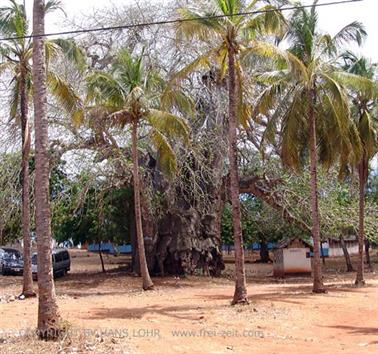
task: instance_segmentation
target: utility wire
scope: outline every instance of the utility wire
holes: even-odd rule
[[[135,24],[104,27],[88,29],[82,29],[57,32],[34,35],[7,37],[0,38],[0,42],[21,39],[30,39],[40,37],[60,36],[65,35],[87,33],[104,31],[115,30],[119,30],[152,26],[159,25],[163,25],[203,20],[207,20],[225,18],[246,16],[256,14],[268,13],[273,12],[277,12],[316,7],[321,7],[351,3],[360,2],[364,0],[346,0],[342,1],[334,1],[325,3],[308,5],[284,7],[279,9],[269,9],[246,12],[241,12],[234,14],[213,15],[209,16],[193,18],[186,18],[170,20],[165,20],[153,22],[147,22]]]

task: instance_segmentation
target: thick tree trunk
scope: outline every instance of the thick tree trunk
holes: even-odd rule
[[[140,193],[139,166],[137,144],[137,133],[138,123],[136,119],[132,124],[132,147],[133,169],[134,193],[135,214],[136,230],[138,246],[139,256],[140,269],[142,277],[143,286],[143,290],[149,290],[153,289],[153,284],[149,272],[147,264],[144,243],[142,224]]]
[[[33,289],[33,285],[31,265],[31,248],[30,225],[30,188],[29,165],[29,159],[31,143],[30,129],[28,115],[28,94],[26,84],[26,69],[25,65],[21,64],[20,77],[20,83],[19,87],[20,93],[21,119],[22,149],[22,164],[21,168],[22,180],[22,222],[23,244],[23,260],[24,264],[23,271],[23,287],[22,294],[26,297],[34,297],[36,295]]]
[[[228,128],[230,176],[230,194],[232,206],[232,212],[234,239],[235,251],[235,290],[232,304],[244,303],[248,303],[247,295],[245,271],[243,241],[242,236],[240,207],[239,190],[239,179],[237,157],[238,153],[237,140],[236,104],[236,84],[235,51],[231,44],[228,51],[229,71],[229,82],[228,86],[229,94],[229,120]]]
[[[365,185],[367,176],[368,164],[367,160],[365,156],[363,156],[360,162],[358,167],[359,181],[359,219],[358,242],[358,256],[357,271],[356,276],[355,285],[360,286],[365,285],[364,274],[364,249],[363,251],[364,245],[364,224],[365,202]]]
[[[353,272],[354,270],[349,253],[343,237],[344,236],[340,235],[340,242],[345,259],[346,262],[347,272]]]
[[[56,299],[54,282],[52,268],[52,249],[51,226],[51,218],[49,200],[49,182],[48,129],[46,85],[45,50],[43,37],[35,37],[33,41],[33,84],[34,86],[33,95],[35,118],[35,134],[36,166],[35,189],[36,223],[37,242],[38,252],[38,332],[40,338],[47,339],[55,339],[59,336],[61,329],[59,321],[60,319]],[[44,16],[45,0],[34,0],[33,15],[33,34],[36,36],[44,34]]]
[[[312,235],[314,246],[313,269],[313,293],[323,293],[326,291],[323,284],[320,254],[320,223],[318,203],[317,165],[317,149],[316,126],[316,118],[314,108],[315,94],[315,90],[311,89],[309,92],[309,121],[310,137],[309,135],[310,143],[310,162],[311,184],[311,204],[312,226]]]

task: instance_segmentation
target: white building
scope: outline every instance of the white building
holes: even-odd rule
[[[289,274],[302,274],[311,275],[312,270],[310,253],[313,249],[312,245],[298,238],[294,238],[292,239],[284,240],[278,243],[277,247],[274,251],[273,272],[274,277],[283,277]]]

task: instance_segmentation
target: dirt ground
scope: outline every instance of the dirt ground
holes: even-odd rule
[[[378,272],[366,273],[368,286],[356,289],[353,285],[354,274],[345,273],[343,259],[326,259],[325,282],[329,289],[328,294],[316,295],[311,294],[311,279],[307,277],[297,277],[280,280],[272,278],[272,265],[247,263],[249,305],[231,307],[230,303],[233,293],[232,264],[228,264],[224,276],[218,279],[195,276],[180,279],[172,277],[154,278],[155,290],[142,293],[140,279],[125,274],[125,257],[105,257],[107,274],[102,274],[98,255],[88,255],[86,251],[72,251],[72,271],[68,276],[56,279],[56,289],[61,316],[68,329],[66,336],[57,342],[49,343],[38,341],[31,331],[36,327],[37,299],[9,301],[21,290],[21,277],[0,277],[0,354],[33,353],[180,353],[281,353],[378,353]],[[378,256],[374,255],[375,268],[378,269]]]

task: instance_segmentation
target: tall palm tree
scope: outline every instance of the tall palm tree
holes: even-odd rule
[[[363,256],[364,238],[365,192],[368,176],[369,162],[378,151],[378,117],[373,115],[373,109],[378,100],[378,85],[374,78],[376,71],[376,65],[369,62],[367,58],[363,57],[359,57],[350,52],[346,52],[342,56],[344,63],[343,67],[346,72],[340,76],[346,85],[351,84],[351,98],[353,103],[352,112],[352,116],[357,129],[362,146],[362,155],[357,165],[357,169],[359,178],[359,223],[358,232],[359,254],[355,284],[362,287],[365,283],[364,276],[364,261]],[[358,87],[353,87],[357,84]]]
[[[31,268],[30,212],[30,195],[29,160],[31,145],[29,114],[29,109],[32,86],[31,60],[32,56],[32,41],[23,37],[28,36],[29,24],[24,5],[19,4],[14,0],[9,0],[9,5],[0,8],[0,33],[7,37],[16,37],[0,44],[0,57],[2,61],[0,65],[0,74],[4,73],[10,75],[11,81],[11,99],[10,118],[20,121],[22,141],[22,164],[21,168],[22,184],[22,221],[24,270],[23,275],[23,289],[22,294],[27,297],[34,296]],[[67,109],[73,108],[77,101],[68,84],[53,72],[49,72],[48,79],[49,86],[52,92]],[[60,52],[75,60],[76,64],[82,65],[82,58],[79,50],[72,41],[66,40],[47,41],[45,44],[49,59],[55,56]],[[51,0],[46,3],[45,8],[46,13],[60,8],[60,1]]]
[[[60,333],[60,326],[59,321],[60,317],[57,304],[52,269],[52,258],[51,217],[49,199],[49,160],[47,102],[46,75],[46,59],[44,39],[39,36],[45,33],[44,19],[45,13],[45,0],[34,0],[33,15],[33,34],[36,36],[33,41],[33,52],[32,56],[33,62],[32,72],[33,84],[33,96],[35,120],[35,148],[36,154],[35,158],[36,166],[35,189],[36,225],[38,256],[38,332],[40,337],[46,339],[55,339]]]
[[[249,89],[245,88],[240,60],[242,53],[248,51],[251,40],[263,34],[280,33],[284,27],[284,21],[279,11],[269,11],[265,13],[259,13],[249,16],[237,16],[238,13],[250,12],[258,10],[272,10],[277,9],[268,2],[270,1],[213,0],[209,1],[197,2],[195,7],[188,6],[179,10],[183,21],[179,23],[177,30],[179,36],[198,39],[210,48],[206,53],[200,56],[174,76],[172,83],[173,84],[190,73],[202,67],[211,67],[211,65],[218,65],[221,80],[228,74],[228,153],[230,177],[230,194],[231,200],[235,250],[235,289],[232,304],[248,302],[247,295],[240,211],[238,162],[237,131],[239,123],[244,123],[251,112],[251,107],[245,99]]]
[[[263,73],[257,78],[267,86],[257,100],[255,111],[270,116],[268,126],[265,133],[266,137],[275,140],[275,132],[280,131],[281,155],[283,163],[288,166],[298,170],[305,157],[309,155],[310,165],[312,236],[314,246],[313,269],[313,292],[321,293],[326,291],[322,279],[322,273],[320,257],[320,226],[318,201],[317,165],[319,160],[328,167],[346,150],[351,151],[351,158],[356,161],[361,151],[358,135],[350,120],[349,104],[347,90],[342,84],[335,66],[339,47],[346,42],[355,41],[359,44],[366,33],[360,24],[356,22],[347,25],[334,36],[319,33],[317,26],[316,0],[310,11],[302,8],[296,9],[291,18],[286,38],[289,43],[290,47],[286,52],[273,46],[269,47],[256,44],[253,52],[276,60],[277,70]]]
[[[170,137],[176,136],[188,140],[188,125],[182,118],[164,111],[152,108],[159,106],[158,90],[159,82],[152,71],[144,71],[142,58],[143,54],[139,57],[134,59],[126,49],[122,49],[118,53],[110,68],[109,72],[95,72],[88,77],[88,100],[95,103],[95,110],[100,106],[106,112],[105,116],[113,125],[123,127],[131,125],[133,173],[135,216],[139,259],[144,291],[153,289],[153,283],[150,277],[146,260],[142,225],[141,206],[141,190],[139,172],[138,127],[142,125],[148,129],[148,136],[157,149],[159,157],[161,168],[169,174],[174,174],[176,167],[175,155],[169,140]]]

